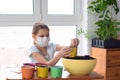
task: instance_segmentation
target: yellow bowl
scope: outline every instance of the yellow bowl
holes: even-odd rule
[[[62,58],[62,62],[65,69],[72,75],[79,75],[80,76],[88,74],[91,72],[92,72],[96,65],[96,60],[97,62],[96,58],[89,57],[87,58],[88,59],[84,58],[84,56],[78,56],[74,58]]]

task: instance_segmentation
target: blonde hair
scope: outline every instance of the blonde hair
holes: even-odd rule
[[[36,35],[40,29],[47,29],[49,32],[49,29],[47,25],[43,23],[38,22],[34,24],[33,27],[32,34]]]

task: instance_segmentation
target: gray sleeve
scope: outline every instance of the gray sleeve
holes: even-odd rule
[[[37,46],[31,46],[29,50],[28,51],[30,57],[32,53],[35,52],[39,52],[39,50],[35,47]]]

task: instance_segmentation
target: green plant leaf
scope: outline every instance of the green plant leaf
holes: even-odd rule
[[[98,14],[98,18],[99,18],[95,23],[98,27],[95,31],[95,32],[99,37],[99,38],[104,40],[112,38],[116,38],[117,34],[120,30],[120,28],[117,26],[120,25],[120,22],[116,20],[115,19],[113,16],[112,12],[114,11],[116,15],[119,13],[119,8],[116,0],[95,0],[92,2],[91,3],[89,8],[91,9],[89,9],[92,13],[92,11]]]

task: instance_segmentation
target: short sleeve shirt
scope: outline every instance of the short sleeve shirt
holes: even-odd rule
[[[42,56],[48,61],[53,58],[54,54],[56,50],[56,44],[52,43],[49,43],[47,47],[47,55],[45,56],[43,56],[41,51],[34,45],[32,45],[28,51],[29,55],[29,59],[30,58],[32,63],[36,63],[39,62],[35,60],[31,55],[33,52],[37,52]]]

